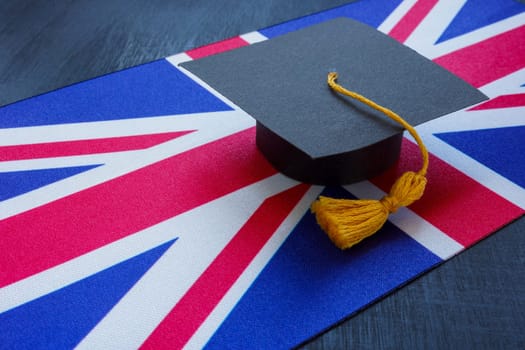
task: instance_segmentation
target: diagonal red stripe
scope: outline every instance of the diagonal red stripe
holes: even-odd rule
[[[198,206],[277,173],[256,149],[254,127],[169,158],[90,188],[28,211],[0,221],[0,270],[0,287],[9,284],[93,250]]]
[[[125,151],[145,149],[190,133],[195,130],[182,131],[145,135],[118,137],[97,139],[55,142],[0,147],[0,161],[57,157],[91,154]]]
[[[520,94],[512,94],[499,96],[488,101],[484,103],[478,105],[468,110],[482,110],[504,108],[525,106],[525,93]]]
[[[433,61],[464,79],[475,87],[480,87],[525,67],[525,25],[480,42],[440,57]]]
[[[249,43],[244,40],[240,37],[235,37],[227,39],[194,49],[186,51],[187,55],[194,59],[198,59],[204,57],[223,52],[237,48],[249,45]]]
[[[283,221],[308,189],[309,185],[301,184],[265,200],[257,210],[211,264],[174,307],[162,322],[154,331],[142,346],[142,348],[157,349],[169,343],[171,348],[182,348],[223,297]]]
[[[413,6],[397,24],[393,27],[389,33],[389,35],[400,42],[404,42],[417,27],[421,22],[428,14],[436,4],[439,1],[435,0],[418,0]]]
[[[409,208],[461,244],[467,247],[480,240],[509,222],[523,215],[525,211],[500,196],[435,156],[431,155],[428,176],[428,183],[423,197]],[[417,169],[420,163],[420,153],[416,145],[404,139],[401,157],[398,165],[383,175],[371,181],[387,193],[393,183],[404,171]]]

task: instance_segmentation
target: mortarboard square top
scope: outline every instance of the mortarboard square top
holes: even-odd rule
[[[335,94],[326,84],[327,73],[335,67],[341,84],[394,111],[414,126],[485,100],[486,96],[459,78],[407,47],[371,27],[346,18],[338,18],[266,41],[182,64],[187,69],[196,75],[257,120],[256,143],[268,160],[281,172],[300,181],[319,184],[343,184],[362,180],[380,174],[394,163],[399,157],[403,128],[375,110],[357,101]]]

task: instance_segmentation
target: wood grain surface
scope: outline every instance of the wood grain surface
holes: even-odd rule
[[[348,1],[317,1],[313,0],[205,1],[196,0],[160,1],[116,0],[94,1],[68,1],[0,0],[0,105],[6,104],[104,74],[173,54],[194,47],[251,31],[297,17],[339,5]],[[525,220],[522,218],[449,261],[317,338],[303,345],[305,349],[525,349]]]

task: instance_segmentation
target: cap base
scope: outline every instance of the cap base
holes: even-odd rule
[[[402,139],[402,133],[394,135],[376,143],[360,149],[325,157],[313,158],[308,155],[269,129],[259,122],[256,123],[256,145],[267,159],[277,170],[290,177],[299,181],[319,185],[344,185],[364,180],[379,175],[393,165],[399,157]]]

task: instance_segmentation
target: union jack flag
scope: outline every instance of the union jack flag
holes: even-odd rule
[[[38,96],[0,108],[0,348],[286,348],[299,344],[449,258],[525,213],[525,204],[525,90],[525,5],[512,1],[363,0],[342,6]],[[344,15],[378,28],[481,89],[491,100],[417,127],[432,154],[426,195],[412,207],[399,210],[379,233],[346,252],[337,250],[320,230],[307,208],[320,193],[342,197],[380,198],[399,174],[412,167],[418,151],[413,142],[405,138],[400,162],[384,176],[344,187],[321,187],[298,183],[276,172],[258,152],[255,145],[254,120],[193,75],[176,65],[181,62],[265,40],[320,22]]]

